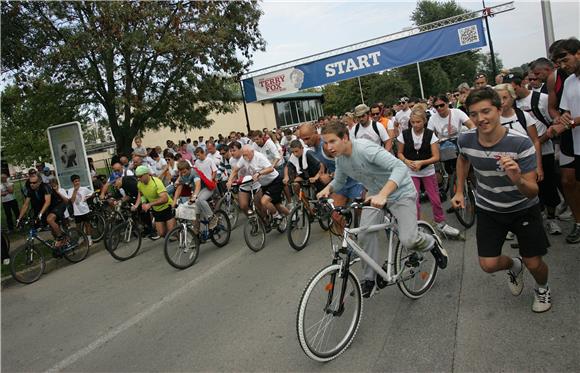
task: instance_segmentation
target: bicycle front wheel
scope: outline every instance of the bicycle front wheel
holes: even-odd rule
[[[191,267],[197,260],[199,253],[200,243],[198,235],[195,234],[192,229],[187,228],[183,225],[180,224],[169,232],[165,238],[164,249],[164,255],[168,263],[175,268],[180,269],[185,269]]]
[[[230,200],[231,201],[227,201],[225,197],[223,197],[218,201],[216,209],[224,211],[227,215],[231,226],[231,230],[235,229],[238,223],[240,210],[239,207],[232,196]]]
[[[396,283],[403,294],[412,299],[417,299],[423,296],[433,285],[435,281],[438,269],[435,259],[430,251],[422,252],[410,251],[398,242],[395,251],[395,272],[401,276]],[[427,223],[420,221],[418,223],[418,230],[423,233],[429,235],[435,235],[434,229]]]
[[[294,207],[289,216],[289,223],[287,233],[289,245],[297,251],[301,251],[307,244],[310,236],[311,228],[309,217],[307,212],[303,205],[299,205]]]
[[[228,216],[225,212],[221,210],[217,210],[214,214],[218,217],[218,225],[212,230],[211,235],[211,241],[218,247],[222,247],[226,245],[229,241],[232,228]]]
[[[106,224],[105,220],[102,214],[98,213],[92,213],[88,221],[82,223],[83,232],[87,233],[85,226],[88,225],[91,227],[91,237],[93,242],[99,242],[105,236]]]
[[[359,327],[362,311],[362,294],[359,280],[351,270],[342,279],[339,274],[341,266],[336,264],[324,268],[313,277],[303,292],[299,305],[297,317],[297,333],[302,350],[312,359],[321,362],[326,362],[335,358],[345,351],[351,343]],[[345,295],[341,301],[341,294]]]
[[[63,254],[66,260],[72,263],[76,263],[81,261],[85,259],[88,255],[89,251],[89,244],[87,236],[81,230],[81,228],[72,228],[67,230],[68,242],[63,249]]]
[[[263,224],[258,216],[254,214],[254,215],[249,216],[245,223],[244,228],[244,238],[247,245],[252,251],[257,252],[263,249],[265,244],[266,234],[265,228]]]
[[[116,260],[123,261],[127,260],[135,256],[140,249],[142,241],[141,233],[135,224],[128,222],[128,223],[120,224],[114,227],[111,232],[109,239],[109,244],[107,248],[109,252]]]
[[[10,266],[12,277],[17,281],[24,284],[29,284],[38,280],[44,272],[46,264],[44,256],[40,250],[33,245],[29,245],[27,244],[16,251],[11,257]]]
[[[475,196],[472,188],[470,183],[466,180],[464,188],[464,202],[465,208],[459,209],[455,209],[455,214],[459,222],[466,228],[472,227],[475,222]]]

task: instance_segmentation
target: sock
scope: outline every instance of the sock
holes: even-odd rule
[[[537,283],[536,284],[535,289],[536,289],[542,293],[543,293],[549,289],[548,284],[548,283],[542,285]]]
[[[509,270],[515,274],[519,274],[522,269],[522,260],[518,258],[512,258],[513,262],[512,266]]]

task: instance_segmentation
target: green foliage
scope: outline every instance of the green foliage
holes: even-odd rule
[[[253,52],[264,49],[264,42],[258,30],[258,22],[262,13],[255,1],[218,2],[176,1],[143,2],[133,1],[95,2],[80,1],[76,2],[9,2],[2,5],[2,63],[14,76],[19,85],[33,76],[44,76],[57,84],[61,84],[87,105],[100,105],[106,116],[120,151],[127,151],[136,133],[149,129],[156,129],[162,126],[182,130],[209,126],[213,123],[206,116],[213,111],[221,113],[234,110],[237,92],[231,88],[231,77],[236,77],[246,70]],[[5,21],[7,36],[14,53],[5,48]],[[11,22],[9,17],[13,17],[19,22]]]
[[[2,123],[2,154],[10,163],[20,165],[29,165],[35,160],[41,160],[51,162],[51,158],[46,129],[51,125],[74,121],[84,121],[82,103],[61,83],[51,84],[39,78],[23,89],[14,85],[6,87],[2,95],[1,115]]]

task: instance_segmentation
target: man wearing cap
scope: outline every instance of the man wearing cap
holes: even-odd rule
[[[401,97],[399,104],[399,108],[400,110],[396,113],[395,118],[395,128],[397,128],[399,132],[409,128],[409,122],[411,111],[409,107],[409,97]]]
[[[371,110],[366,104],[361,104],[357,106],[356,105],[354,113],[358,121],[358,122],[354,127],[350,129],[350,139],[366,139],[383,147],[388,151],[390,151],[392,147],[392,141],[389,137],[385,128],[382,124],[377,121],[380,116],[380,108],[374,104],[373,108],[375,109],[375,114],[372,118],[369,112]]]
[[[474,81],[474,88],[476,89],[480,88],[484,88],[488,86],[488,83],[486,75],[482,73],[480,73],[476,75]],[[505,84],[505,79],[504,82]]]
[[[105,199],[106,194],[111,184],[112,184],[119,178],[126,176],[132,176],[135,174],[130,170],[124,168],[120,162],[121,161],[116,161],[112,166],[113,171],[107,181],[102,187],[100,192],[100,196],[99,196],[101,200]]]
[[[137,187],[139,191],[136,203],[130,208],[134,211],[140,206],[145,213],[151,209],[155,219],[155,223],[157,232],[162,237],[174,228],[176,222],[171,208],[172,200],[169,196],[162,181],[159,178],[149,175],[149,168],[142,165],[135,170],[136,175],[139,180]]]

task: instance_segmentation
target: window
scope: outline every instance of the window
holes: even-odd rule
[[[310,121],[315,121],[322,115],[322,107],[319,100],[298,100],[296,101],[288,101],[276,102],[275,105],[277,115],[276,119],[278,127],[288,126]]]

